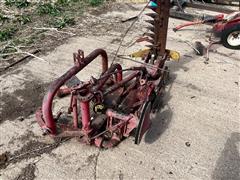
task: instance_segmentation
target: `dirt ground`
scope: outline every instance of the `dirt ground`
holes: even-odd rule
[[[41,131],[35,120],[34,111],[41,105],[42,99],[50,82],[62,74],[73,65],[72,53],[81,48],[87,54],[97,48],[103,48],[108,52],[110,61],[118,47],[122,34],[131,22],[122,23],[119,21],[138,14],[143,5],[121,4],[103,13],[97,11],[83,14],[87,22],[82,24],[82,35],[70,38],[52,51],[40,57],[44,60],[36,59],[28,60],[2,73],[0,77],[1,96],[0,103],[0,180],[18,179],[57,179],[144,179],[209,180],[240,180],[240,143],[239,110],[239,72],[240,52],[227,49],[221,46],[215,46],[216,51],[211,53],[209,62],[204,64],[204,57],[196,56],[190,45],[184,41],[188,40],[190,44],[201,40],[206,46],[207,42],[206,31],[210,26],[197,26],[174,33],[171,29],[182,21],[170,18],[168,41],[168,48],[179,51],[181,55],[181,62],[167,62],[171,72],[171,79],[164,96],[164,106],[158,114],[152,115],[152,126],[139,146],[134,145],[133,137],[128,138],[115,148],[107,150],[101,150],[81,144],[75,139],[54,142],[51,138],[43,136]],[[127,54],[144,46],[144,44],[129,45],[146,31],[145,16],[142,16],[125,40],[119,54]],[[100,60],[88,66],[85,70],[78,74],[79,79],[86,80],[92,75],[100,74]],[[134,63],[121,59],[116,60],[126,68]]]

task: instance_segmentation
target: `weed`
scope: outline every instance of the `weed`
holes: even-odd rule
[[[29,6],[30,4],[31,3],[26,0],[5,0],[5,5],[10,6],[16,6],[18,8],[25,8]]]
[[[6,28],[2,30],[0,30],[0,41],[5,41],[11,39],[17,30],[16,28]]]
[[[7,16],[0,14],[0,21],[3,22],[10,20],[9,19]]]
[[[35,32],[29,31],[24,31],[27,27],[22,25],[32,22],[34,20],[36,20],[36,24],[42,24],[47,26],[52,25],[53,27],[61,29],[65,27],[70,26],[75,24],[75,18],[78,19],[86,9],[90,6],[97,6],[108,0],[41,0],[43,1],[37,0],[1,0],[11,11],[20,11],[15,8],[26,8],[30,6],[32,9],[26,9],[31,10],[27,14],[15,15],[15,19],[10,16],[6,16],[0,9],[0,42],[9,40],[16,45],[30,45],[34,43],[40,44],[44,40],[49,36],[40,31]],[[14,49],[7,49],[3,52],[0,48],[0,53],[8,53],[14,52]],[[35,12],[32,12],[33,8]],[[45,18],[41,18],[42,15]],[[21,28],[22,32],[19,32]]]
[[[57,0],[56,4],[59,5],[63,6],[68,5],[69,5],[69,4],[71,0]]]
[[[9,54],[13,53],[17,51],[15,48],[11,47],[7,47],[3,49],[0,49],[0,54]],[[9,56],[7,55],[3,55],[5,56],[0,56],[4,59]]]
[[[18,19],[15,20],[20,23],[22,25],[26,24],[30,22],[31,22],[31,16],[29,15],[18,15],[14,16]]]
[[[73,2],[81,2],[83,0],[70,0]]]
[[[39,4],[37,8],[37,12],[41,15],[48,14],[54,16],[56,16],[60,14],[60,10],[56,5],[49,3],[45,3],[43,4]]]
[[[46,36],[44,34],[36,35],[38,34],[34,34],[29,37],[25,39],[23,39],[23,43],[26,45],[30,45],[37,42],[40,38],[39,36],[44,37],[42,36]]]
[[[67,3],[68,4],[72,2],[75,3],[82,3],[80,4],[84,3],[88,4],[92,6],[98,6],[102,4],[105,0],[57,0],[57,3],[62,4]]]
[[[65,17],[58,19],[54,22],[54,27],[57,28],[61,29],[67,26],[67,25],[71,25],[70,26],[75,24],[75,22],[74,18],[73,18],[66,16]]]
[[[34,43],[38,40],[38,36],[34,34],[29,37],[20,38],[16,38],[13,40],[11,41],[16,45],[21,45],[26,46],[30,45]]]
[[[92,6],[98,6],[104,2],[104,0],[88,0],[88,3]]]

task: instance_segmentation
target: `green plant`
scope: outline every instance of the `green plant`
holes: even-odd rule
[[[61,29],[67,26],[67,25],[71,25],[70,26],[75,24],[75,22],[74,18],[73,18],[66,16],[65,17],[58,19],[54,22],[54,27],[57,28]]]
[[[9,20],[9,18],[7,16],[0,14],[0,21],[4,22]]]
[[[69,5],[69,4],[71,0],[57,0],[56,4],[59,5],[64,6],[65,5]]]
[[[14,28],[6,28],[2,30],[0,30],[0,41],[4,41],[8,40],[12,38],[16,31],[16,29]]]
[[[104,0],[88,0],[88,3],[92,6],[98,6],[104,2]]]
[[[3,49],[0,49],[0,54],[8,54],[13,53],[17,51],[15,48],[11,47],[7,47]],[[1,57],[4,58],[5,58],[9,55],[5,55],[3,56]]]
[[[60,10],[56,5],[49,3],[45,3],[43,4],[39,4],[37,8],[37,11],[40,15],[47,14],[51,15],[56,16],[60,14]]]
[[[16,18],[16,20],[22,25],[26,24],[30,22],[31,22],[31,16],[29,15],[16,15],[17,20]]]
[[[16,38],[12,40],[13,44],[17,45],[21,45],[26,46],[30,45],[34,43],[38,40],[44,36],[45,36],[44,34],[40,34],[36,33],[37,34],[31,34],[30,36],[26,37]],[[41,32],[40,30],[39,32]]]
[[[5,0],[5,5],[10,6],[16,6],[18,8],[25,8],[29,6],[30,4],[31,3],[26,0]]]

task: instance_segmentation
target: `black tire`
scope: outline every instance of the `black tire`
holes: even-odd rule
[[[148,115],[150,115],[152,105],[151,101],[148,101],[144,103],[140,112],[140,115],[138,127],[137,126],[135,137],[135,144],[138,144],[136,145],[140,144],[143,134],[141,134],[142,132],[145,121],[143,120],[145,120],[145,116]]]
[[[237,35],[238,33],[237,37],[238,36],[237,38],[240,38],[240,24],[238,25],[236,25],[230,28],[223,30],[222,36],[221,37],[221,41],[224,47],[235,50],[240,50],[240,44],[235,46],[234,46],[230,44],[229,44],[228,40],[229,36],[231,36],[235,31]]]

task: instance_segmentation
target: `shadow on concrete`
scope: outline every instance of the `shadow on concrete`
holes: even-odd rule
[[[167,106],[167,109],[166,109],[161,112],[157,114],[156,113],[156,117],[152,119],[152,123],[151,127],[148,131],[145,136],[145,142],[151,144],[155,142],[164,132],[169,126],[170,123],[172,118],[173,113],[169,106]]]
[[[173,63],[168,64],[170,71],[170,80],[168,83],[169,88],[165,88],[165,91],[161,100],[162,101],[158,113],[154,114],[152,118],[152,123],[151,127],[147,132],[144,139],[146,143],[152,144],[153,143],[160,138],[160,137],[165,131],[169,126],[171,122],[173,116],[173,112],[171,108],[168,104],[171,98],[171,93],[172,87],[177,76],[175,72],[182,70],[186,72],[189,70],[185,65],[186,64],[193,60],[197,58],[199,56],[194,55],[194,52],[190,51],[189,53],[185,54],[182,56],[182,60],[178,63],[173,62]]]
[[[169,84],[169,88],[165,88],[165,91],[163,95],[164,95],[162,99],[160,99],[160,105],[159,110],[157,113],[153,114],[153,116],[151,120],[152,122],[151,127],[147,132],[145,136],[145,142],[150,144],[155,142],[164,132],[169,126],[170,122],[171,122],[173,113],[170,107],[167,103],[171,98],[171,94],[170,94],[174,80],[176,79],[176,75],[175,74],[171,74],[171,78]]]
[[[216,164],[214,172],[213,170],[212,179],[215,180],[239,180],[240,178],[240,150],[239,146],[240,140],[240,133],[235,132],[231,134],[231,135],[227,140],[225,144],[224,150],[222,151],[221,155],[217,161]]]

